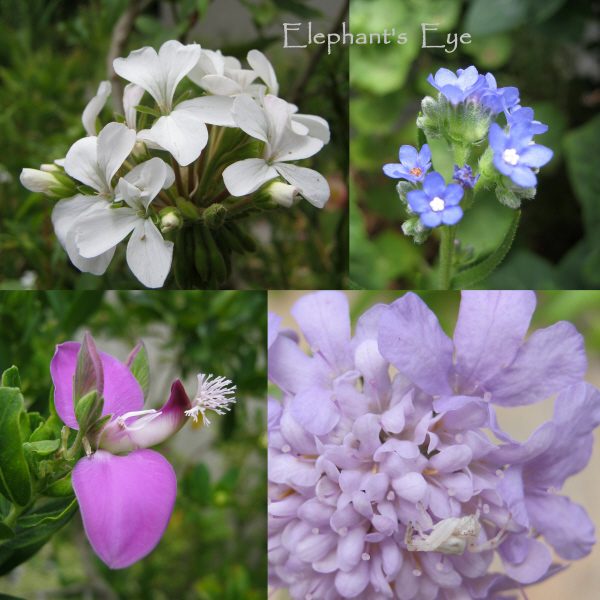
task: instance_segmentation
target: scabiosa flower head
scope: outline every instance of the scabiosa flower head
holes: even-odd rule
[[[428,144],[424,144],[419,153],[414,147],[407,145],[402,145],[399,152],[400,164],[388,164],[383,167],[384,173],[389,177],[398,179],[402,178],[412,182],[423,181],[427,172],[431,166],[431,152]]]
[[[516,123],[520,121],[526,121],[532,124],[532,134],[537,135],[544,133],[548,130],[548,126],[534,120],[534,112],[532,108],[528,107],[521,107],[520,105],[516,105],[509,109],[504,109],[508,125],[512,127]]]
[[[463,216],[463,211],[458,205],[464,194],[464,190],[460,185],[451,183],[446,186],[444,179],[440,174],[434,171],[423,180],[423,190],[415,190],[408,192],[407,199],[411,209],[415,212],[420,214],[420,219],[425,226],[432,228],[441,224],[452,225],[456,224]]]
[[[560,571],[538,534],[563,558],[578,558],[590,552],[594,530],[583,508],[556,494],[566,478],[581,469],[589,458],[593,429],[600,421],[600,392],[581,380],[587,366],[582,336],[568,323],[561,322],[535,333],[523,343],[535,305],[534,292],[464,291],[453,341],[442,330],[435,316],[420,298],[410,292],[390,305],[377,304],[359,318],[352,338],[347,298],[340,292],[322,291],[302,297],[291,311],[312,350],[308,357],[291,336],[278,334],[269,351],[269,378],[282,390],[279,415],[269,423],[269,541],[270,585],[289,588],[293,600],[337,600],[348,597],[363,600],[465,600],[500,597],[499,591],[521,588]],[[557,393],[554,418],[540,427],[525,444],[513,441],[497,424],[494,405],[515,406],[536,403]],[[497,551],[505,573],[488,571]],[[491,430],[502,443],[493,443],[484,429]],[[399,371],[390,378],[390,365]]]
[[[459,182],[460,185],[464,188],[474,188],[481,174],[474,176],[472,170],[471,166],[466,164],[462,168],[457,165],[454,166],[453,179]]]
[[[544,146],[532,143],[533,133],[533,127],[531,122],[527,120],[521,120],[514,124],[507,135],[497,123],[492,124],[489,133],[489,143],[494,152],[493,161],[495,166],[502,175],[509,176],[514,183],[522,187],[532,187],[537,185],[537,179],[531,168],[538,168],[548,163],[553,155],[553,151]]]

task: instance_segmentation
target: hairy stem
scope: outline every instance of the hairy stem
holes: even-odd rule
[[[452,262],[454,247],[454,242],[457,226],[457,225],[450,226],[444,225],[440,227],[441,232],[440,255],[439,284],[439,289],[446,290],[450,288],[450,283],[452,272]]]

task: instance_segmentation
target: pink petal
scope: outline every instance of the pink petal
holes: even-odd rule
[[[88,537],[95,551],[110,568],[123,568],[131,565],[151,552],[160,540],[168,524],[174,505],[176,493],[176,478],[172,467],[162,455],[150,450],[137,450],[125,457],[115,456],[103,450],[99,450],[89,458],[84,457],[76,465],[73,471],[72,482],[81,509],[84,526]]]
[[[104,373],[104,407],[102,415],[114,414],[119,415],[129,412],[141,410],[144,402],[143,393],[137,381],[128,368],[115,358],[103,352],[99,352]],[[54,398],[57,412],[65,424],[74,429],[79,429],[75,417],[73,403],[73,379],[77,357],[81,344],[77,342],[66,342],[57,346],[55,354],[51,362],[50,369],[55,388]]]

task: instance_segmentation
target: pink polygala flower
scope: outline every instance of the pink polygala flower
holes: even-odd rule
[[[86,533],[96,553],[110,568],[123,568],[129,566],[152,551],[161,538],[168,524],[174,505],[176,494],[176,478],[173,468],[161,454],[145,448],[158,444],[177,432],[188,419],[184,411],[192,407],[183,387],[177,379],[173,385],[170,399],[160,411],[143,411],[144,394],[138,382],[128,367],[110,355],[96,351],[89,336],[86,341],[96,365],[97,389],[103,393],[104,401],[102,416],[114,415],[100,437],[98,449],[78,461],[73,470],[72,483],[81,511]],[[58,415],[71,428],[78,429],[73,402],[73,381],[81,343],[67,342],[57,346],[51,365],[51,373],[55,388],[55,404]]]

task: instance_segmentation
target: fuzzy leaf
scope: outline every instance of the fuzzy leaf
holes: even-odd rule
[[[0,540],[11,539],[15,538],[15,534],[11,527],[0,521]]]
[[[58,498],[71,497],[75,494],[72,485],[72,471],[69,471],[65,476],[51,484],[41,491],[41,495]]]
[[[51,454],[57,451],[60,446],[61,441],[57,439],[55,440],[46,440],[34,442],[28,442],[23,445],[25,452],[34,452],[42,456],[46,456]]]
[[[26,514],[21,516],[17,521],[17,526],[22,527],[31,527],[41,525],[47,523],[52,523],[57,521],[73,510],[77,507],[77,500],[72,497],[68,498],[59,498],[48,501]]]
[[[2,387],[21,388],[21,382],[18,369],[17,367],[13,365],[2,374]]]

